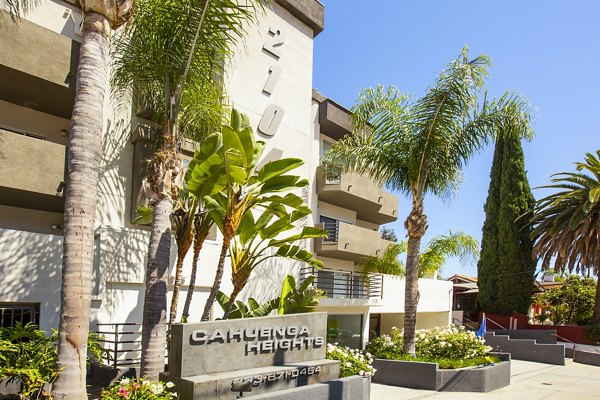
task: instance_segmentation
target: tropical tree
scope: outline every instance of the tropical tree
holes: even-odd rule
[[[207,300],[202,317],[202,321],[207,321],[220,287],[224,270],[224,262],[231,243],[247,214],[259,208],[269,208],[276,214],[286,214],[285,206],[293,210],[291,214],[301,212],[307,207],[296,195],[278,196],[279,192],[303,188],[308,185],[308,180],[285,173],[302,165],[304,161],[294,158],[282,159],[265,164],[260,170],[256,171],[257,163],[264,149],[264,142],[256,140],[247,116],[233,109],[230,125],[223,125],[221,129],[222,145],[218,148],[218,140],[214,141],[215,149],[209,157],[196,153],[187,173],[186,185],[192,194],[199,198],[203,198],[211,217],[223,235],[223,241],[214,282]]]
[[[239,294],[246,285],[253,271],[262,264],[271,259],[287,259],[299,261],[320,269],[325,266],[322,262],[313,258],[312,253],[294,243],[313,238],[328,236],[326,231],[315,227],[303,227],[298,233],[298,228],[294,223],[312,213],[311,209],[306,205],[300,197],[292,193],[288,193],[285,197],[271,196],[270,203],[256,219],[252,212],[247,212],[244,216],[238,232],[235,235],[229,250],[231,261],[233,291],[229,297],[228,304],[222,319],[228,319],[231,308]],[[281,204],[299,204],[292,213],[288,213]],[[289,236],[281,238],[284,234]]]
[[[419,267],[418,278],[432,277],[441,272],[446,262],[449,257],[458,257],[462,263],[468,263],[478,258],[479,252],[479,244],[476,238],[461,231],[454,233],[451,231],[446,235],[439,235],[431,239],[423,250],[419,253]],[[397,244],[392,244],[387,247],[382,255],[378,257],[369,257],[362,260],[360,264],[363,271],[367,273],[381,273],[399,276],[405,276],[405,268],[399,256],[407,251],[408,244],[405,240]]]
[[[133,10],[133,0],[95,1],[79,0],[84,15],[79,62],[76,77],[76,90],[68,144],[67,165],[68,172],[65,198],[61,304],[59,327],[57,365],[59,372],[53,387],[53,398],[86,399],[86,361],[91,295],[91,282],[94,248],[94,235],[98,180],[102,151],[101,140],[104,118],[104,98],[108,82],[109,44],[112,31],[128,21]]]
[[[479,102],[479,95],[483,88],[490,64],[488,57],[481,56],[468,60],[468,50],[465,46],[460,57],[448,65],[423,97],[411,102],[408,96],[402,94],[392,87],[386,90],[380,86],[362,91],[356,105],[352,108],[354,133],[343,138],[330,149],[324,158],[326,164],[366,174],[390,188],[409,195],[413,208],[404,223],[408,233],[406,272],[404,334],[404,351],[414,356],[415,346],[416,314],[419,295],[418,290],[419,252],[421,240],[427,229],[427,218],[424,212],[424,197],[429,194],[447,199],[461,182],[461,170],[471,157],[500,132],[509,132],[528,137],[532,135],[527,103],[517,96],[506,94],[496,100]]]
[[[525,162],[520,137],[501,137],[496,141],[488,194],[484,208],[486,217],[483,227],[481,257],[478,263],[478,301],[484,311],[506,315],[516,312],[526,314],[530,308],[536,263],[532,255],[533,242],[531,238],[531,212],[535,200],[531,192],[525,169]]]
[[[153,113],[153,118],[162,128],[160,145],[148,165],[148,172],[143,186],[146,197],[150,200],[153,211],[147,263],[142,334],[142,353],[141,374],[156,381],[164,368],[166,340],[167,277],[172,233],[170,217],[184,178],[184,170],[176,148],[181,134],[200,139],[220,124],[222,117],[222,66],[232,51],[233,45],[243,34],[243,23],[252,18],[258,2],[251,1],[240,4],[233,0],[139,0],[133,26],[116,40],[114,83],[117,94],[124,97],[132,91],[136,97],[136,102],[142,104]]]
[[[557,191],[535,202],[533,221],[534,227],[532,235],[535,241],[533,253],[541,259],[541,269],[547,269],[551,266],[557,271],[579,272],[584,274],[590,271],[597,275],[600,267],[600,149],[595,154],[587,153],[584,162],[576,162],[576,172],[563,172],[553,175],[552,184],[541,187]],[[600,324],[600,279],[597,284],[592,322]]]

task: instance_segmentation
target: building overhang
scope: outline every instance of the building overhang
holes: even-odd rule
[[[308,26],[313,30],[313,37],[315,37],[324,30],[324,5],[317,0],[274,0],[299,20]]]

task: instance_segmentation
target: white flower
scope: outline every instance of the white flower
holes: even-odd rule
[[[128,378],[123,378],[120,380],[120,384],[123,385],[128,385],[130,383],[130,379]]]
[[[141,385],[146,386],[150,384],[150,381],[144,379],[141,381]]]
[[[360,370],[358,374],[361,376],[362,376],[366,373],[365,372],[361,370],[361,372]]]
[[[150,387],[150,391],[154,394],[161,394],[163,391],[163,387],[162,385],[152,384]]]
[[[171,397],[175,398],[176,396],[177,398],[177,392],[173,392],[172,394],[171,392]]]
[[[169,388],[171,388],[175,386],[175,384],[174,383],[169,381],[169,382],[166,383],[166,387]]]
[[[350,362],[346,362],[346,366],[349,367],[353,366],[352,365]]]

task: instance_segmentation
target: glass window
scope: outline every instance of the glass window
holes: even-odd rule
[[[356,349],[362,348],[362,314],[354,315],[332,315],[328,315],[327,328],[327,338],[328,342],[333,343],[337,342],[340,345]]]
[[[17,322],[19,322],[23,325],[30,323],[38,325],[40,304],[38,303],[0,303],[0,327],[14,327]]]

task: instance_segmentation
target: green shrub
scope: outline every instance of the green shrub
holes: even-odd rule
[[[600,324],[593,324],[595,325],[590,325],[586,326],[585,331],[586,338],[593,344],[596,345],[600,345]]]
[[[42,392],[45,384],[54,382],[58,372],[55,368],[57,353],[57,330],[48,335],[33,324],[29,323],[23,326],[18,321],[14,327],[0,328],[0,379],[6,379],[10,382],[16,382],[21,386],[20,393],[23,397],[33,397],[37,398],[49,395]],[[100,336],[90,331],[88,339],[88,349],[91,356],[88,361],[92,358],[100,362],[104,359],[108,359],[108,352],[101,347],[99,342]]]
[[[340,368],[340,377],[344,377],[356,375],[365,376],[372,376],[376,371],[372,366],[373,359],[369,353],[364,354],[359,350],[351,349],[347,347],[338,346],[336,342],[336,344],[327,343],[327,349],[326,358],[330,360],[337,360],[341,361]]]
[[[139,381],[135,379],[124,378],[117,382],[113,383],[109,388],[102,391],[101,400],[120,400],[124,399],[133,400],[164,400],[178,398],[177,392],[168,391],[175,386],[172,382],[152,382],[142,377]]]
[[[11,382],[16,382],[20,384],[21,388],[20,394],[25,397],[40,395],[45,384],[53,382],[56,377],[55,363],[57,354],[57,348],[54,336],[46,336],[45,332],[38,330],[36,326],[32,324],[22,325],[18,322],[15,327],[0,328],[0,379],[7,379]]]
[[[492,364],[500,360],[488,353],[493,349],[486,345],[483,339],[477,338],[474,332],[466,331],[464,327],[458,328],[452,324],[448,326],[416,331],[416,346],[415,357],[411,357],[403,353],[403,331],[393,327],[389,335],[383,335],[373,340],[367,345],[366,350],[378,358],[396,360],[408,360],[428,362],[437,362],[444,369],[451,369],[483,364]]]

